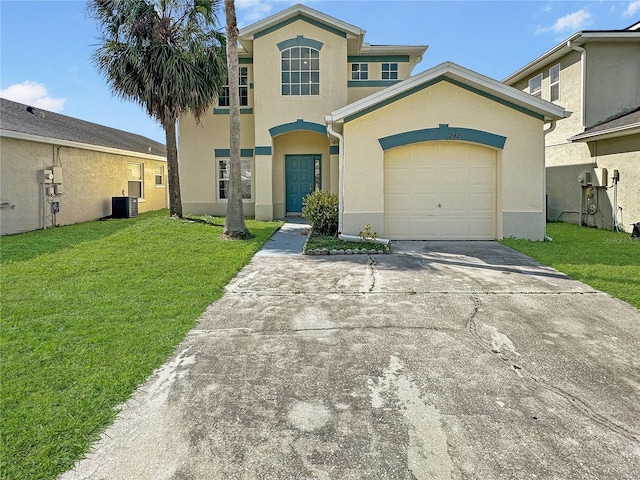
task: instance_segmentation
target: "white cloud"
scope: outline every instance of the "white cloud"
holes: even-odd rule
[[[237,8],[242,14],[243,23],[248,22],[255,22],[269,15],[272,9],[272,1],[266,0],[239,0],[235,3]]]
[[[26,81],[20,84],[14,84],[5,89],[0,90],[0,97],[1,97],[31,106],[55,112],[59,112],[63,109],[66,99],[62,98],[51,98],[48,93],[46,85],[30,81]]]
[[[551,32],[558,33],[569,33],[581,30],[583,28],[591,23],[591,14],[584,9],[566,15],[556,20],[556,22],[551,26],[537,28],[536,34]]]
[[[639,12],[640,12],[640,0],[635,0],[630,2],[627,8],[623,13],[623,17],[630,17],[634,15]]]

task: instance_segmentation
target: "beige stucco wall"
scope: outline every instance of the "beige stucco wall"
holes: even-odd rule
[[[324,116],[347,104],[347,78],[345,66],[347,55],[347,39],[301,20],[298,20],[253,41],[254,71],[256,80],[254,89],[255,101],[254,109],[255,119],[256,145],[264,146],[271,145],[270,128],[302,119],[309,122],[324,124]],[[323,43],[320,53],[320,94],[316,96],[285,96],[281,94],[281,52],[276,44],[289,39],[294,39],[300,35]]]
[[[344,180],[345,184],[343,233],[356,234],[369,222],[380,235],[384,237],[384,153],[377,139],[394,134],[428,128],[437,128],[439,124],[480,130],[507,137],[504,149],[498,156],[498,224],[500,228],[495,237],[511,236],[542,240],[544,236],[544,146],[541,120],[535,118],[446,82],[440,82],[421,91],[346,123],[344,127],[345,144],[344,151],[345,157]]]
[[[586,46],[587,54],[587,64],[586,73],[587,83],[586,94],[587,109],[586,128],[590,127],[640,107],[640,43],[590,43]]]
[[[284,218],[285,214],[285,156],[293,154],[316,154],[321,156],[321,173],[323,180],[322,190],[330,191],[331,165],[329,151],[329,142],[327,136],[311,132],[291,132],[274,138],[273,164],[273,172],[272,176],[274,215],[275,218]]]
[[[63,194],[56,199],[60,202],[60,211],[56,216],[56,224],[63,225],[93,220],[111,215],[111,196],[122,196],[122,191],[127,192],[127,162],[143,163],[144,173],[144,199],[139,200],[139,213],[167,207],[166,162],[148,158],[141,158],[70,147],[59,147],[55,145],[5,137],[0,140],[1,162],[0,199],[9,205],[0,210],[0,233],[4,235],[43,228],[42,215],[43,194],[38,174],[39,170],[61,165],[63,174]],[[155,168],[158,164],[164,166],[165,186],[155,187]]]

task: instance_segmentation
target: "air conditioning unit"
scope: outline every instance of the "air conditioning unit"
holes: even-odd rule
[[[138,216],[138,197],[125,197],[121,196],[119,197],[112,197],[112,218],[130,218]]]

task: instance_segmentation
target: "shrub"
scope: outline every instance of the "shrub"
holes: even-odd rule
[[[303,200],[302,216],[310,221],[312,228],[318,233],[337,236],[338,230],[338,196],[327,192],[319,191],[314,191],[307,195]]]

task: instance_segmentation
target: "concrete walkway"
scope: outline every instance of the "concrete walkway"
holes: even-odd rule
[[[391,255],[305,256],[290,252],[275,239],[230,284],[224,297],[210,306],[167,364],[157,371],[127,403],[90,455],[62,479],[226,479],[638,479],[640,470],[640,311],[493,242],[396,242]],[[287,226],[279,234],[288,235],[299,226]]]

